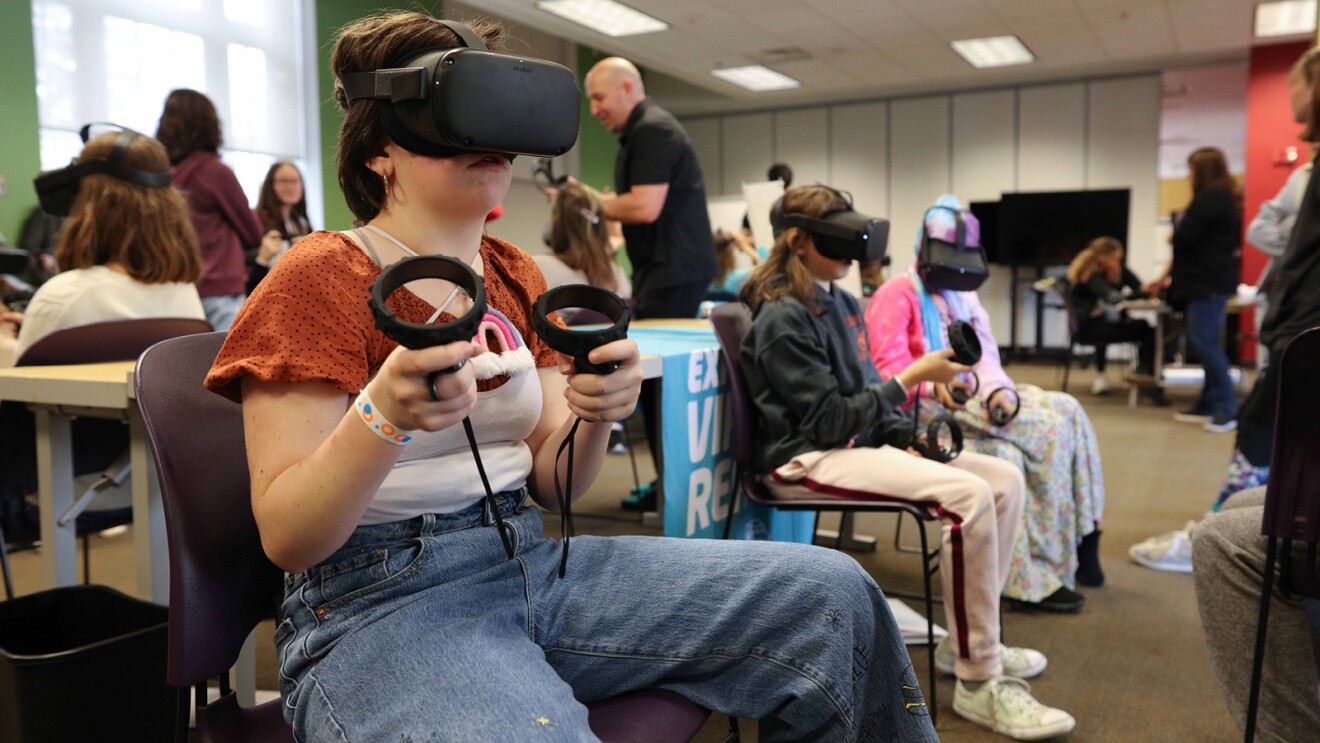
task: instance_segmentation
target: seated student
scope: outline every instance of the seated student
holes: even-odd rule
[[[631,297],[631,284],[622,267],[615,261],[608,223],[603,217],[601,197],[597,191],[577,181],[570,181],[555,189],[553,200],[548,242],[553,254],[533,257],[545,277],[548,288],[571,284],[588,284],[611,291],[626,300]],[[562,319],[569,320],[571,316],[561,312]]]
[[[870,356],[881,375],[894,376],[923,354],[948,347],[948,324],[959,319],[975,329],[983,352],[973,370],[979,382],[965,405],[956,402],[947,383],[909,389],[906,403],[918,405],[920,430],[938,415],[952,414],[963,430],[967,449],[1011,463],[1022,471],[1029,488],[1024,521],[1011,548],[1013,556],[1003,595],[1044,610],[1075,611],[1082,607],[1085,598],[1073,590],[1076,581],[1095,587],[1104,583],[1097,550],[1104,504],[1103,474],[1095,433],[1084,410],[1073,396],[1028,385],[1018,385],[1004,372],[987,314],[974,291],[953,291],[922,283],[920,247],[926,234],[954,245],[956,238],[955,211],[963,218],[969,246],[979,244],[979,225],[954,196],[945,195],[926,213],[924,227],[917,240],[918,261],[909,270],[886,281],[868,305],[864,319],[872,341]],[[991,415],[997,413],[1017,415],[1001,425]]]
[[[999,643],[999,596],[1009,569],[1014,537],[1021,522],[1024,485],[1019,469],[1000,459],[967,451],[947,465],[906,452],[913,428],[901,409],[907,390],[924,382],[948,382],[967,367],[953,362],[950,349],[928,353],[883,382],[869,359],[867,333],[856,298],[833,283],[847,274],[851,263],[819,252],[811,232],[783,225],[782,214],[815,218],[848,207],[839,192],[818,185],[789,189],[776,210],[778,238],[767,260],[756,269],[740,295],[755,317],[742,346],[740,359],[752,398],[762,417],[757,444],[757,469],[772,495],[785,499],[831,496],[852,499],[904,500],[929,506],[942,516],[943,547],[940,554],[949,638],[941,642],[935,659],[942,669],[958,676],[953,709],[967,719],[1018,739],[1037,739],[1069,732],[1076,722],[1068,713],[1037,703],[1023,679],[1039,674],[1048,662],[1038,651],[1005,647]]]
[[[736,294],[750,275],[752,270],[761,261],[761,256],[742,230],[730,231],[720,229],[713,234],[716,248],[716,276],[710,288],[710,292]],[[737,267],[737,256],[739,252],[751,259],[751,266]]]
[[[1220,511],[1197,524],[1191,536],[1191,552],[1195,565],[1194,582],[1202,626],[1204,630],[1211,663],[1231,713],[1241,730],[1245,725],[1266,559],[1266,538],[1261,532],[1266,488],[1258,487],[1236,493],[1224,502]],[[1316,631],[1309,616],[1315,616],[1318,605],[1314,599],[1282,595],[1276,573],[1268,623],[1257,719],[1257,741],[1313,741],[1320,727],[1320,696],[1316,692],[1320,682],[1315,653]],[[1293,560],[1306,561],[1304,547],[1296,546]]]
[[[249,295],[267,274],[274,263],[303,237],[313,232],[307,213],[305,190],[301,173],[291,161],[281,160],[271,165],[261,187],[257,206],[254,211],[266,232],[256,253],[249,256],[247,290]]]
[[[547,286],[530,255],[483,232],[484,218],[505,196],[512,180],[511,156],[486,151],[428,157],[396,143],[382,118],[387,101],[352,98],[337,86],[336,98],[345,111],[339,146],[339,183],[362,229],[312,234],[279,262],[242,309],[206,381],[208,388],[242,403],[255,517],[266,553],[288,573],[277,635],[284,712],[299,740],[593,741],[584,704],[643,688],[669,689],[717,712],[758,720],[763,740],[880,740],[877,731],[904,741],[935,741],[928,715],[910,711],[920,699],[910,661],[882,592],[853,559],[834,551],[804,545],[631,537],[574,539],[565,577],[559,577],[562,545],[542,536],[541,509],[557,510],[555,480],[569,473],[555,454],[579,416],[570,498],[583,493],[599,472],[610,423],[632,414],[642,378],[637,346],[626,338],[595,348],[589,359],[621,364],[610,376],[581,373],[530,330],[533,303]],[[365,297],[382,269],[414,253],[454,257],[483,275],[490,334],[412,351],[376,329]],[[336,78],[406,65],[421,54],[461,45],[453,30],[426,13],[395,11],[350,23],[341,31],[330,60]],[[447,321],[471,309],[470,299],[447,282],[425,279],[394,295],[389,304],[404,322]],[[461,423],[469,416],[494,497],[487,498]],[[472,22],[468,31],[497,50],[504,31],[486,22]],[[399,443],[366,423],[368,417],[411,434]]]
[[[5,365],[12,366],[33,343],[56,330],[110,320],[162,317],[205,318],[196,286],[201,267],[198,243],[182,194],[173,186],[151,187],[132,182],[111,172],[83,175],[54,255],[61,271],[38,288],[23,313],[8,313],[0,318],[0,356],[7,356]],[[122,165],[137,171],[168,174],[171,170],[164,148],[152,138],[136,133],[127,145]],[[76,162],[110,158],[122,134],[116,130],[90,138]]]
[[[1081,321],[1079,332],[1087,344],[1097,346],[1096,362],[1097,376],[1092,388],[1092,394],[1103,394],[1111,388],[1105,373],[1106,359],[1102,348],[1109,343],[1134,342],[1138,347],[1138,363],[1133,375],[1135,381],[1150,382],[1149,393],[1157,404],[1168,404],[1162,389],[1154,378],[1155,330],[1148,323],[1127,318],[1116,306],[1123,301],[1148,297],[1139,279],[1123,262],[1124,248],[1121,242],[1111,237],[1100,237],[1093,240],[1070,263],[1067,275],[1072,301]]]

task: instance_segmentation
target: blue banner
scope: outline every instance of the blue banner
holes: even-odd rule
[[[738,493],[731,450],[732,412],[727,374],[712,329],[633,328],[628,335],[637,342],[643,354],[663,357],[661,407],[663,460],[664,532],[666,536],[709,538],[722,538],[731,503],[737,502],[731,533],[732,538],[812,542],[815,512],[786,512],[750,503],[747,499],[733,497]]]

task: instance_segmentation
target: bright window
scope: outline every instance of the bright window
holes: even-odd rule
[[[167,92],[177,88],[193,88],[206,94],[218,108],[224,141],[221,157],[234,169],[251,203],[255,204],[267,167],[278,158],[296,161],[310,185],[320,178],[306,167],[320,158],[310,157],[307,100],[315,100],[305,88],[314,75],[305,72],[303,38],[305,0],[32,0],[42,169],[64,167],[82,148],[76,131],[87,122],[109,121],[154,135]]]

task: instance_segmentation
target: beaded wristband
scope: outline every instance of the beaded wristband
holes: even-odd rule
[[[372,401],[365,386],[356,399],[354,405],[360,419],[376,436],[389,443],[400,446],[407,445],[412,439],[412,432],[401,429],[388,421]]]

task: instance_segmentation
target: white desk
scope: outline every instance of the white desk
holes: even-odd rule
[[[1136,318],[1148,318],[1155,331],[1155,351],[1153,361],[1153,374],[1156,386],[1162,386],[1164,382],[1163,378],[1164,336],[1165,319],[1174,313],[1172,307],[1164,301],[1154,298],[1125,301],[1116,306],[1125,313]],[[1244,309],[1255,306],[1254,300],[1245,300],[1235,295],[1230,297],[1225,307],[1225,315],[1240,314]],[[1137,407],[1139,388],[1134,385],[1129,388],[1129,407]]]
[[[77,584],[76,545],[76,526],[73,520],[59,528],[56,519],[74,503],[72,447],[70,421],[80,416],[120,419],[130,426],[130,438],[133,526],[138,595],[162,605],[168,604],[168,564],[163,512],[156,471],[134,398],[133,377],[134,361],[92,364],[0,369],[0,399],[26,403],[35,415],[39,505],[40,509],[43,571],[46,585],[54,587]]]

